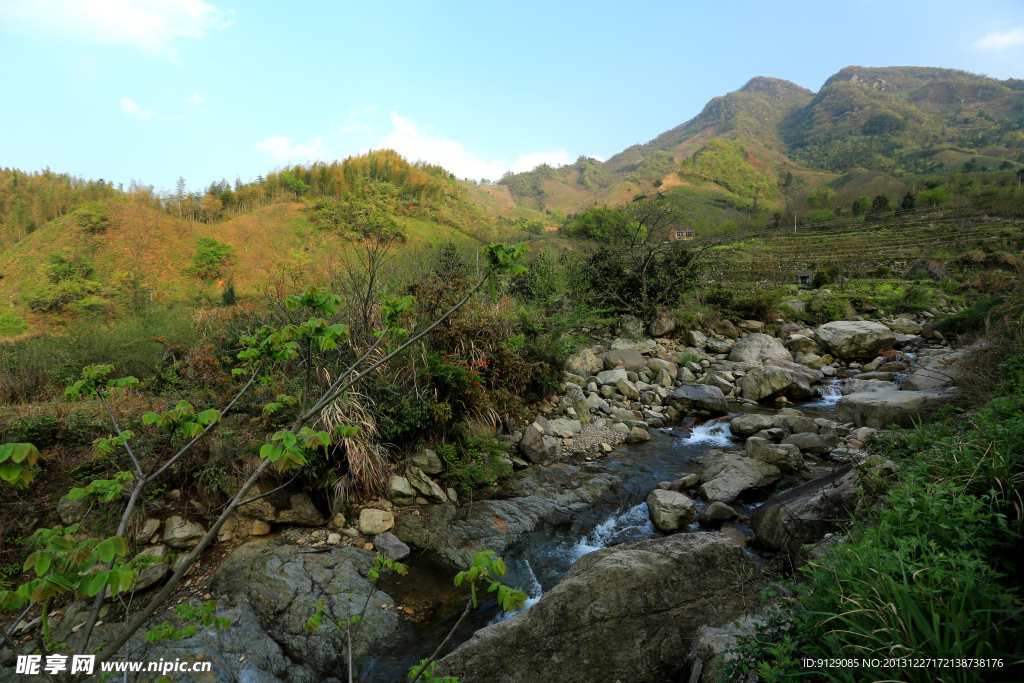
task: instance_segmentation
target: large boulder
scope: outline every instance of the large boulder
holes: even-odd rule
[[[629,338],[638,338],[644,335],[644,323],[638,318],[631,315],[622,315],[619,320],[616,328],[617,336]]]
[[[685,383],[673,393],[672,397],[678,407],[706,410],[713,412],[722,413],[728,412],[728,403],[722,391],[717,387],[706,385]]]
[[[626,368],[622,367],[616,367],[611,369],[599,372],[596,376],[599,381],[603,384],[613,385],[620,379],[628,379]]]
[[[907,335],[915,335],[921,333],[921,325],[914,320],[908,318],[902,317],[901,318],[897,318],[887,325],[890,329],[897,333]]]
[[[838,358],[849,359],[874,358],[880,351],[892,348],[895,341],[895,333],[884,325],[867,321],[838,321],[824,324],[815,331],[814,338],[817,343],[832,355]]]
[[[591,376],[595,375],[602,370],[604,366],[603,362],[594,352],[589,349],[584,349],[578,353],[569,357],[566,361],[564,367],[565,371],[585,378]]]
[[[809,367],[802,363],[798,363],[781,359],[767,359],[766,365],[783,369],[791,377],[792,383],[786,390],[786,395],[795,398],[805,399],[816,395],[812,385],[819,383],[824,379],[824,373],[817,369]]]
[[[671,333],[676,329],[676,322],[673,316],[665,309],[659,309],[655,318],[649,325],[648,330],[651,337],[662,337]]]
[[[639,372],[646,368],[646,360],[640,352],[634,349],[621,349],[606,352],[599,355],[603,362],[606,370],[610,370],[617,367],[621,367],[628,372]]]
[[[758,401],[775,398],[784,394],[794,382],[791,374],[784,369],[772,366],[762,366],[751,371],[738,380],[738,385],[744,398],[751,400]]]
[[[703,333],[698,330],[689,330],[687,334],[686,338],[689,345],[697,349],[703,349],[707,343],[707,338]]]
[[[751,528],[755,532],[758,545],[774,550],[787,549],[797,550],[801,545],[817,541],[833,528],[837,520],[844,520],[855,507],[858,494],[857,473],[850,464],[846,464],[834,472],[818,478],[771,499],[756,509],[751,518]]]
[[[737,416],[729,422],[730,429],[735,436],[742,437],[750,437],[762,430],[768,429],[772,427],[774,416],[754,413],[750,413]]]
[[[546,436],[542,427],[536,423],[532,423],[524,429],[522,437],[518,445],[519,452],[528,460],[533,463],[542,463],[557,454],[559,447],[558,441],[550,436]]]
[[[899,390],[896,384],[890,381],[862,379],[858,378],[844,379],[839,383],[839,394],[844,396],[855,393],[886,392]]]
[[[805,432],[792,435],[783,439],[780,444],[796,446],[801,452],[819,456],[824,455],[830,451],[831,447],[827,440],[822,436],[813,432]]]
[[[923,391],[953,387],[965,377],[966,370],[977,357],[978,353],[974,348],[966,350],[921,357],[915,364],[913,370],[901,385],[901,389],[909,391]]]
[[[804,466],[804,459],[798,447],[790,444],[774,443],[764,438],[752,437],[747,439],[745,446],[747,454],[750,458],[776,466],[783,472],[792,472]]]
[[[406,476],[412,487],[418,491],[429,501],[433,503],[444,503],[448,501],[447,495],[443,489],[420,469],[413,466],[407,466],[406,471]]]
[[[653,524],[660,530],[669,532],[678,530],[692,524],[696,517],[696,507],[690,498],[679,492],[659,488],[652,491],[646,499],[649,516]]]
[[[895,425],[902,427],[910,427],[955,398],[958,393],[953,389],[946,390],[912,391],[862,392],[845,396],[836,403],[837,416],[840,422],[852,422],[857,427],[868,427],[876,429],[883,429]]]
[[[444,465],[437,453],[431,449],[420,449],[413,452],[407,460],[407,464],[418,468],[428,475],[436,475],[444,472]]]
[[[672,678],[689,662],[688,644],[701,626],[726,624],[757,600],[758,586],[750,582],[737,582],[736,575],[757,573],[754,563],[734,541],[717,533],[692,533],[628,543],[587,554],[572,566],[564,578],[527,611],[476,632],[471,639],[440,661],[436,675],[458,676],[462,681],[485,681],[492,683],[543,681],[550,683],[592,683],[596,681],[651,681]]]
[[[743,493],[752,489],[767,489],[777,483],[781,477],[781,470],[775,465],[735,454],[727,454],[722,456],[706,468],[702,475],[704,482],[699,489],[702,496],[709,501],[732,502]]]
[[[417,495],[416,490],[412,487],[407,478],[394,474],[389,477],[388,484],[388,498],[397,506],[409,505],[413,504]]]
[[[170,568],[168,556],[168,547],[162,544],[148,546],[137,555],[142,556],[148,556],[156,558],[138,573],[135,584],[131,587],[133,591],[142,591],[163,579],[167,574]]]
[[[162,541],[173,549],[189,549],[195,547],[206,533],[204,528],[199,524],[185,520],[178,516],[173,516],[165,520]]]
[[[763,362],[771,358],[775,358],[792,361],[793,357],[780,340],[768,335],[760,333],[752,333],[738,340],[731,348],[728,360],[736,362]]]

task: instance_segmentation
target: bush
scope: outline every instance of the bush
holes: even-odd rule
[[[474,488],[491,486],[500,478],[512,474],[512,467],[504,460],[507,454],[502,446],[492,439],[481,437],[469,437],[459,444],[443,444],[437,448],[438,454],[445,460],[449,479],[454,480],[457,490],[466,495],[471,494]]]
[[[938,324],[939,331],[944,334],[967,335],[979,334],[986,331],[992,311],[1004,302],[1004,298],[1000,296],[991,296],[976,302],[971,308],[941,319]]]
[[[746,293],[741,297],[735,300],[731,307],[732,311],[741,318],[761,321],[767,323],[774,323],[778,316],[777,307],[780,295],[776,290],[755,289]]]
[[[194,275],[205,282],[210,282],[220,277],[223,267],[230,264],[234,258],[232,254],[233,249],[231,245],[219,242],[215,239],[210,237],[202,237],[197,239],[192,265],[186,269],[186,274]]]

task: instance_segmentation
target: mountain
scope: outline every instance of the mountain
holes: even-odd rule
[[[603,162],[585,157],[558,169],[543,165],[529,172],[505,176],[499,183],[507,187],[517,205],[540,211],[572,213],[594,203],[618,203],[662,185],[690,200],[696,217],[726,218],[739,212],[775,209],[785,206],[787,198],[833,181],[857,186],[866,185],[883,173],[891,180],[910,174],[1017,167],[1024,159],[1024,81],[1016,79],[1002,81],[962,71],[922,67],[873,68],[850,66],[829,77],[817,94],[780,78],[755,77],[738,90],[711,100],[697,116],[642,145],[634,145]],[[742,157],[742,164],[720,162],[729,149],[715,140],[734,141],[734,151]]]

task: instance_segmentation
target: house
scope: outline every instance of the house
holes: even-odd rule
[[[813,274],[808,270],[800,270],[797,275],[798,280],[798,284],[802,286],[811,286],[812,284]]]
[[[694,239],[694,228],[690,226],[674,226],[669,229],[668,237],[670,241],[679,240],[690,240]]]

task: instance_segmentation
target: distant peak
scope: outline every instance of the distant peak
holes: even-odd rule
[[[785,90],[805,92],[811,95],[811,91],[787,80],[769,77],[758,76],[751,79],[739,90],[743,92],[776,92]]]

